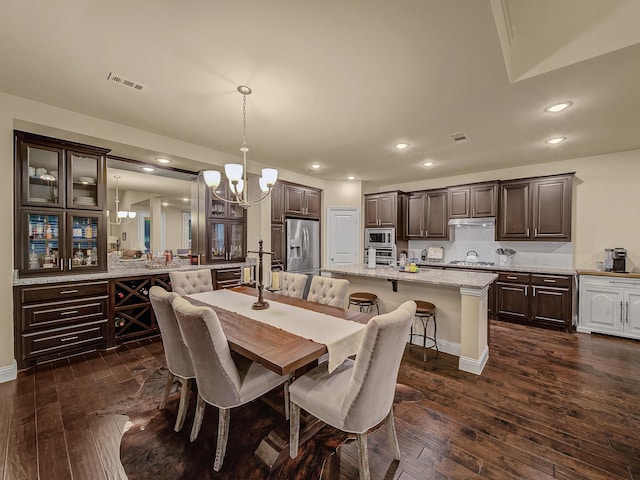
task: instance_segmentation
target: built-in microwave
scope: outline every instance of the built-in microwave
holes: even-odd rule
[[[395,228],[365,228],[365,248],[380,248],[391,249],[395,244]]]

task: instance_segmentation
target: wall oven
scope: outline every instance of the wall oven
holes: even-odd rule
[[[390,249],[395,246],[395,228],[365,228],[365,248]]]

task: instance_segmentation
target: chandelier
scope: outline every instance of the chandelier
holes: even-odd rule
[[[128,223],[136,217],[136,212],[132,211],[120,210],[119,207],[120,200],[119,199],[119,194],[118,183],[121,176],[113,175],[116,180],[115,193],[115,201],[116,221],[114,222],[109,221],[108,223],[112,225],[123,225]],[[108,210],[107,212],[107,217],[110,218]]]
[[[262,193],[261,197],[257,200],[249,201],[248,197],[247,168],[247,155],[248,149],[246,145],[246,96],[251,94],[252,90],[247,86],[238,86],[237,90],[243,97],[243,143],[240,149],[243,155],[243,164],[231,163],[224,166],[225,172],[233,198],[229,199],[223,197],[217,194],[215,189],[221,184],[221,172],[214,170],[205,170],[203,174],[205,182],[212,190],[214,196],[221,201],[238,205],[245,209],[252,205],[258,204],[266,199],[270,193],[277,180],[278,170],[271,168],[266,168],[262,169],[262,175],[259,180],[259,186]]]

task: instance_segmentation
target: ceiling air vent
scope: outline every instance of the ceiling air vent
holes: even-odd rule
[[[465,133],[461,132],[457,133],[455,133],[450,135],[450,136],[455,142],[459,144],[463,143],[467,143],[469,140]]]
[[[145,86],[135,81],[128,79],[121,75],[110,72],[108,76],[108,80],[115,83],[131,88],[137,91],[142,91],[145,87]]]

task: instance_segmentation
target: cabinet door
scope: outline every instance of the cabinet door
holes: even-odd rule
[[[379,198],[377,197],[369,197],[371,196],[365,198],[365,227],[378,227],[378,220],[379,216],[378,212]]]
[[[531,312],[531,321],[535,324],[558,327],[567,330],[571,328],[571,297],[569,289],[563,288],[557,288],[543,287],[532,285]]]
[[[21,274],[42,273],[58,274],[67,267],[64,261],[64,239],[65,235],[64,214],[59,211],[52,211],[24,209],[21,212],[19,241],[16,246],[17,266]]]
[[[580,325],[587,329],[599,332],[617,334],[622,331],[623,323],[623,294],[614,288],[589,285],[581,288],[580,311]]]
[[[495,217],[497,213],[497,185],[493,184],[489,185],[480,185],[472,187],[470,193],[471,217],[477,218],[486,217]]]
[[[67,211],[66,216],[67,217],[66,226],[67,239],[65,251],[66,263],[66,268],[76,273],[95,270],[106,270],[105,260],[106,244],[106,233],[104,230],[104,223],[102,214],[95,214],[79,211]]]
[[[229,253],[227,259],[235,261],[244,261],[245,256],[245,242],[244,244],[245,237],[244,224],[237,222],[230,222],[228,225],[229,238],[228,239],[228,251]]]
[[[64,169],[63,149],[20,140],[17,149],[19,172],[21,191],[20,196],[22,205],[64,207],[64,186],[62,181]]]
[[[572,176],[546,179],[532,182],[532,196],[533,200],[532,217],[532,238],[547,240],[569,240],[571,236],[571,188]]]
[[[530,232],[530,182],[518,182],[516,183],[503,183],[501,186],[500,205],[499,240],[518,239],[528,239]]]
[[[424,195],[411,195],[407,197],[406,222],[407,222],[406,229],[406,238],[423,238],[424,234],[424,201],[425,203]]]
[[[67,194],[66,205],[69,208],[96,210],[102,210],[104,203],[104,191],[101,185],[104,185],[105,167],[104,157],[100,155],[76,152],[71,150],[67,150],[66,177],[66,190]]]
[[[449,235],[447,205],[447,191],[440,191],[438,192],[427,192],[425,196],[425,200],[426,220],[424,233],[426,238],[433,239],[448,239]]]
[[[379,224],[382,227],[396,227],[398,206],[397,201],[397,196],[394,194],[389,194],[380,197],[378,206]]]
[[[626,336],[640,339],[640,293],[628,292],[625,296],[625,319],[624,332]]]
[[[211,221],[210,225],[209,250],[207,253],[208,261],[209,262],[221,261],[226,259],[226,236],[227,226],[226,222],[215,221]]]
[[[271,223],[281,224],[284,223],[284,199],[283,184],[277,184],[272,187],[271,193]]]
[[[467,218],[470,216],[471,190],[468,186],[463,188],[452,188],[448,190],[449,196],[449,218]]]
[[[320,218],[321,210],[321,192],[314,190],[306,190],[305,194],[306,210],[306,215],[310,217],[316,218]]]
[[[286,259],[284,258],[285,252],[285,247],[284,224],[271,224],[271,251],[275,253],[275,258],[276,259],[272,258],[272,264],[277,263],[276,260],[284,264]]]
[[[528,322],[529,314],[528,285],[504,283],[500,282],[496,282],[496,308],[499,316],[505,316],[511,319],[515,319],[524,322]]]
[[[284,191],[284,195],[285,215],[295,215],[299,216],[304,215],[305,211],[305,193],[304,189],[292,186],[285,185]]]

